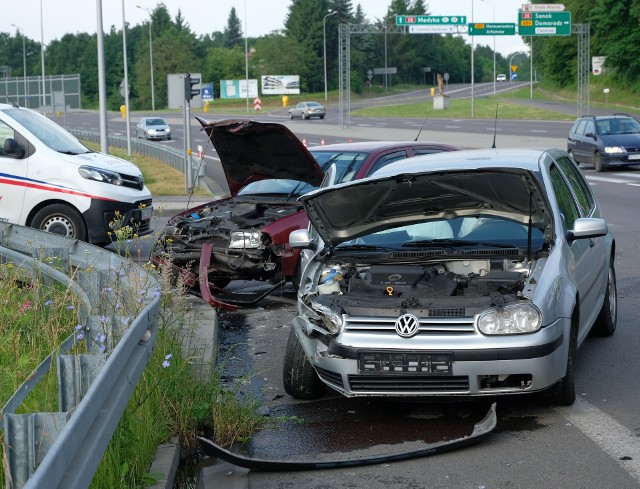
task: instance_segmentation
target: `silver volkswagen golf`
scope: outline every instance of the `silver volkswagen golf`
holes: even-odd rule
[[[291,233],[290,246],[302,249],[302,279],[298,294],[298,315],[293,321],[282,368],[285,390],[294,397],[308,399],[320,397],[327,386],[347,396],[475,397],[543,392],[549,402],[567,406],[575,401],[574,361],[579,348],[590,333],[609,337],[615,332],[617,308],[615,269],[615,242],[586,181],[569,154],[560,150],[488,150],[451,152],[417,157],[390,165],[366,179],[320,189],[301,197],[312,227]]]

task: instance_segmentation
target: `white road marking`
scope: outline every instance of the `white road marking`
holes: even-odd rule
[[[446,129],[460,129],[460,126],[445,126]]]
[[[614,175],[616,176],[632,178],[633,179],[640,179],[640,174],[632,173],[615,173]]]
[[[532,129],[531,132],[536,133],[546,133],[549,131],[545,130],[538,130]]]
[[[605,182],[614,183],[629,183],[629,182],[625,180],[612,178],[608,177],[603,177],[591,175],[587,175],[586,177],[588,181],[589,180]]]
[[[635,479],[640,482],[640,439],[636,434],[620,424],[613,418],[581,398],[578,398],[572,407],[557,407],[555,410],[588,437],[601,449],[611,457],[627,472]]]

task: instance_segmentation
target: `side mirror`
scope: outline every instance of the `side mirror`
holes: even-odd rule
[[[290,233],[289,239],[289,243],[292,248],[303,249],[310,249],[313,245],[308,229],[298,229]]]
[[[18,159],[23,158],[25,154],[25,150],[20,145],[16,139],[11,138],[7,138],[4,143],[3,151],[5,155],[9,157]]]
[[[595,218],[578,218],[574,223],[574,228],[566,232],[567,241],[570,243],[578,239],[586,239],[604,236],[608,234],[608,225],[603,219]]]
[[[595,134],[591,132],[587,132],[586,134],[585,132],[585,137],[590,137],[588,138],[596,139],[596,138]]]

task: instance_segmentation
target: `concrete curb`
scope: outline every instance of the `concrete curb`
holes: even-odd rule
[[[202,358],[199,363],[194,363],[193,375],[198,376],[208,376],[212,374],[211,368],[215,360],[216,348],[218,341],[218,319],[216,309],[206,302],[194,296],[186,296],[188,310],[191,311],[190,316],[186,318],[183,331],[185,335],[185,346],[189,348],[189,353],[193,355],[193,349],[196,349],[198,358]],[[181,447],[178,439],[174,437],[169,441],[158,446],[151,466],[149,470],[149,474],[163,474],[157,483],[150,487],[154,489],[170,489],[174,487],[176,474],[181,458]]]

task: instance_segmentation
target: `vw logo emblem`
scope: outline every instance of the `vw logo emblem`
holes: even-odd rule
[[[397,273],[391,274],[388,278],[389,281],[395,282],[399,281],[402,277],[402,275]]]
[[[411,314],[404,314],[398,318],[395,323],[395,328],[396,332],[399,336],[407,338],[412,337],[418,332],[419,324],[419,319],[415,315]]]

